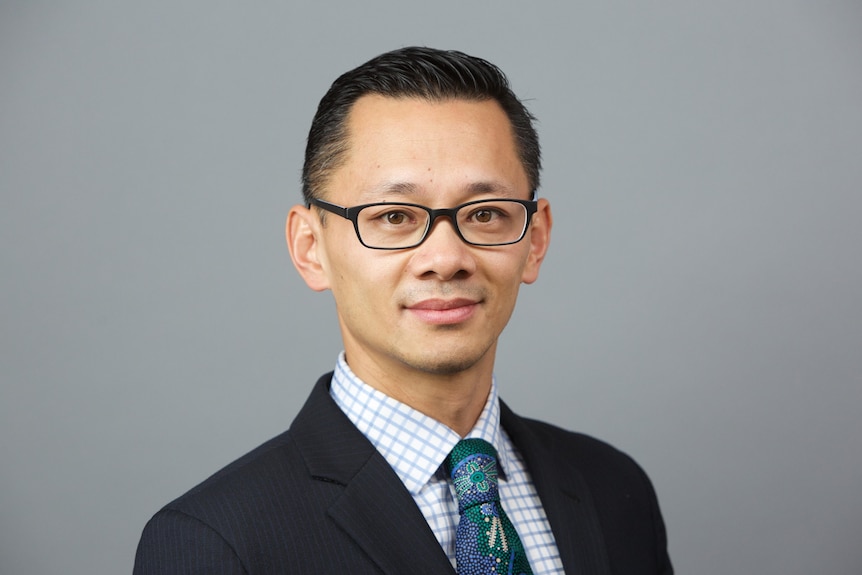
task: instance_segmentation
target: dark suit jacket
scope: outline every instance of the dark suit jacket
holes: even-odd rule
[[[242,457],[159,511],[145,527],[137,552],[134,572],[140,575],[174,573],[237,574],[285,573],[298,574],[453,574],[450,563],[408,491],[386,461],[346,417],[329,396],[330,373],[320,379],[289,430]],[[663,522],[651,483],[641,469],[627,456],[604,443],[536,421],[520,418],[503,404],[501,423],[525,458],[548,517],[567,575],[620,574],[671,574]]]

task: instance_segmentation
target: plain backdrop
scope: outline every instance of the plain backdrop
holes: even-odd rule
[[[382,52],[409,44],[458,49],[489,59],[507,71],[515,90],[538,117],[545,164],[541,194],[550,199],[556,217],[552,246],[538,283],[523,288],[518,308],[500,343],[497,370],[502,395],[518,412],[603,438],[635,457],[653,478],[663,509],[678,574],[859,574],[862,568],[862,6],[857,0],[729,0],[722,2],[524,2],[477,0],[422,2],[37,2],[0,1],[0,506],[0,574],[102,574],[130,572],[140,531],[153,512],[222,466],[287,427],[318,376],[333,367],[340,345],[331,296],[309,291],[292,268],[283,238],[284,217],[298,198],[304,140],[317,102],[337,75]]]

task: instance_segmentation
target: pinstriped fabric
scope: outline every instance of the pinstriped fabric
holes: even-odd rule
[[[336,403],[393,468],[412,496],[453,566],[455,562],[455,535],[460,516],[454,490],[444,468],[443,462],[462,437],[445,425],[380,392],[363,382],[350,369],[341,352],[333,377],[330,392]],[[563,567],[548,520],[523,459],[500,425],[500,408],[495,379],[487,402],[474,428],[466,437],[483,439],[498,448],[501,473],[499,488],[502,504],[527,550],[527,555],[535,573],[563,574]]]
[[[145,534],[159,533],[159,537],[148,538],[141,541],[139,553],[140,560],[135,566],[135,573],[162,573],[173,572],[196,573],[210,573],[214,575],[237,575],[247,573],[232,547],[217,533],[211,528],[197,519],[177,511],[166,511],[155,516],[148,525]]]
[[[408,490],[384,458],[356,428],[332,400],[329,391],[331,373],[321,378],[288,431],[250,452],[159,511],[143,530],[135,560],[135,575],[210,574],[304,574],[399,575],[416,572],[432,575],[453,575],[451,564]],[[672,575],[661,514],[648,478],[630,458],[595,439],[517,417],[500,401],[501,426],[526,456],[536,489],[548,506],[548,516],[567,572],[624,575]]]
[[[342,415],[323,391],[323,403],[328,402],[330,407],[319,414],[321,426],[296,424],[291,430],[246,455],[163,509],[147,524],[139,544],[135,567],[135,574],[238,573],[381,573],[381,564],[390,564],[389,573],[404,572],[403,559],[385,557],[385,549],[370,560],[369,550],[392,545],[387,539],[357,543],[356,538],[375,534],[365,524],[395,523],[391,510],[392,501],[367,497],[360,485],[401,487],[398,478],[368,443]],[[404,540],[426,564],[433,565],[436,558],[448,571],[449,565],[417,511],[399,531]],[[351,483],[358,493],[348,497],[347,483]],[[308,455],[323,452],[316,461],[308,461]],[[325,435],[324,443],[314,438]],[[300,419],[308,420],[306,412]],[[321,434],[321,427],[329,432]]]

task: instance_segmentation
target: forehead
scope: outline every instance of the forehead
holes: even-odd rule
[[[394,184],[407,184],[411,188],[429,193],[457,187],[475,187],[477,182],[489,182],[518,194],[529,192],[527,178],[517,151],[511,123],[500,105],[494,100],[449,99],[435,102],[419,98],[396,98],[367,94],[356,101],[347,118],[347,148],[345,161],[335,178],[372,195],[372,190]]]

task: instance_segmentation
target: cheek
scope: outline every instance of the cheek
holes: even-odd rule
[[[356,315],[368,311],[372,308],[379,305],[381,301],[391,301],[393,276],[396,280],[398,275],[386,262],[372,256],[377,254],[369,254],[367,249],[360,248],[365,251],[351,250],[344,250],[331,258],[331,277],[333,284],[332,290],[337,304],[352,306],[351,314]]]
[[[493,282],[499,286],[501,290],[512,290],[517,292],[518,288],[521,283],[527,267],[528,255],[528,250],[519,250],[516,252],[503,253],[489,261],[487,268]]]
[[[495,313],[503,317],[508,317],[515,305],[519,291],[525,266],[523,259],[514,257],[510,253],[508,258],[496,258],[488,262],[486,280],[493,288],[496,293]]]

